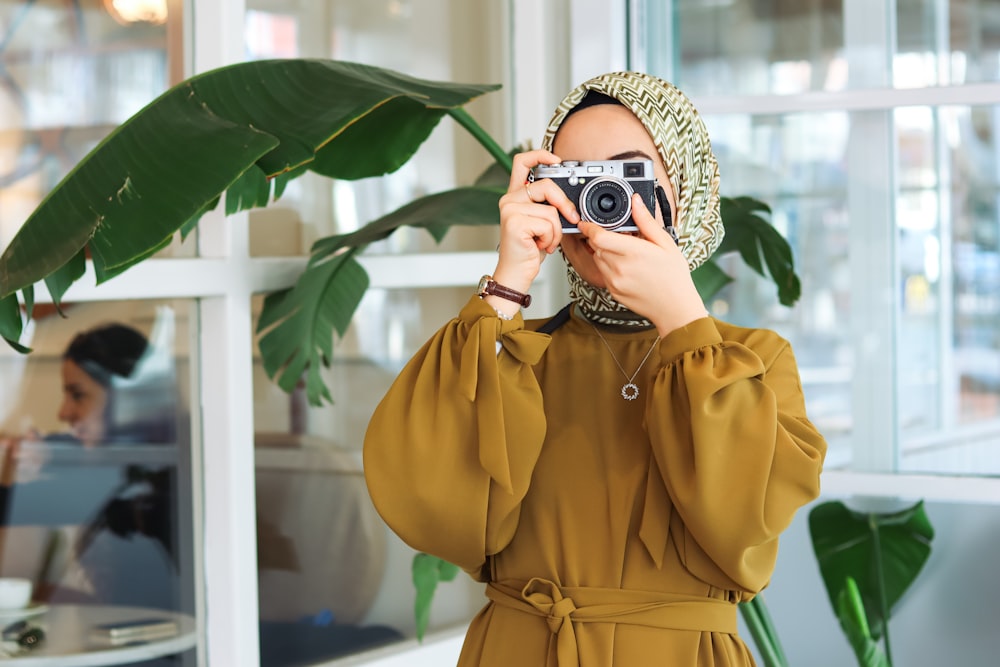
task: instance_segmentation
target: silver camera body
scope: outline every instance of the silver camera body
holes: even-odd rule
[[[575,204],[582,219],[593,222],[610,231],[621,232],[639,231],[632,218],[632,193],[639,193],[651,214],[655,210],[656,200],[655,189],[657,184],[652,160],[623,160],[589,161],[568,161],[552,165],[539,165],[534,168],[531,180],[549,179],[556,183]],[[570,222],[560,214],[563,233],[580,233],[577,225]]]

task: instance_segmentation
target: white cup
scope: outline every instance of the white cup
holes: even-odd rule
[[[21,609],[28,606],[31,600],[32,590],[33,587],[30,579],[24,578],[2,577],[0,580],[0,609],[6,610]]]

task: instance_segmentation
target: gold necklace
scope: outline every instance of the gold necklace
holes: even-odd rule
[[[635,378],[648,359],[662,337],[658,335],[631,377],[627,374],[615,355],[610,345],[595,324],[589,320],[587,320],[600,338],[611,355],[616,365],[627,381],[621,388],[621,394],[625,400],[635,400],[639,395],[639,387],[633,383]]]

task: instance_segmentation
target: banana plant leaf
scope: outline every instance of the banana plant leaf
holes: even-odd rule
[[[504,190],[487,187],[466,187],[427,196],[413,201],[349,234],[327,237],[316,242],[310,261],[294,287],[266,297],[257,329],[261,336],[259,343],[265,371],[287,392],[295,387],[303,372],[307,372],[306,394],[310,404],[318,406],[332,398],[319,373],[320,366],[330,366],[334,329],[342,337],[369,284],[367,273],[354,259],[341,259],[351,256],[373,242],[385,238],[403,225],[426,229],[439,242],[452,225],[499,224],[498,201]]]
[[[872,637],[876,640],[887,634],[889,619],[893,610],[919,574],[930,554],[934,531],[921,502],[901,511],[889,513],[869,513],[852,511],[838,500],[817,505],[809,514],[809,527],[813,546],[822,577],[834,612],[838,612],[840,600],[849,578],[856,582]]]
[[[506,190],[494,187],[471,186],[455,189],[422,197],[348,234],[331,236],[320,239],[313,245],[311,263],[320,261],[346,247],[360,247],[385,238],[402,226],[408,226],[426,229],[436,241],[440,242],[450,227],[457,225],[499,225],[498,200]]]
[[[369,285],[369,278],[363,267],[355,260],[355,251],[340,254],[325,261],[310,265],[293,287],[269,294],[265,299],[257,330],[264,333],[259,342],[264,370],[287,392],[291,392],[306,373],[306,393],[312,403],[321,404],[323,399],[332,402],[332,397],[320,374],[321,367],[328,367],[333,355],[333,330],[343,336],[357,307]]]
[[[86,247],[93,259],[99,283],[153,254],[180,229],[187,231],[232,188],[229,212],[263,204],[284,183],[281,174],[298,175],[308,169],[329,177],[356,179],[395,171],[410,158],[444,115],[499,85],[466,85],[422,80],[377,67],[330,60],[290,59],[238,63],[191,77],[160,96],[113,131],[56,186],[32,214],[0,258],[0,297],[5,297],[59,271]]]
[[[26,305],[24,318],[22,315],[22,310],[16,294],[12,294],[0,299],[0,335],[12,348],[21,353],[29,353],[31,349],[20,344],[19,340],[23,330],[25,321],[30,318],[33,305],[33,290],[30,286],[23,291]]]

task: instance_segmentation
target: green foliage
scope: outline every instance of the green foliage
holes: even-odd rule
[[[38,206],[0,258],[0,298],[40,281],[73,260],[86,247],[91,253],[99,283],[142,260],[164,245],[178,229],[188,230],[227,193],[227,211],[233,212],[268,202],[276,176],[310,171],[334,178],[359,178],[386,174],[404,165],[446,112],[500,86],[494,85],[462,85],[421,80],[380,68],[331,60],[291,59],[240,63],[193,76],[164,93],[109,134]],[[357,150],[358,141],[365,140],[365,150]]]
[[[816,506],[810,513],[809,525],[813,546],[831,604],[863,666],[882,664],[870,645],[882,639],[885,647],[884,664],[892,665],[888,622],[895,607],[921,571],[930,554],[934,531],[924,510],[922,501],[904,510],[888,513],[854,512],[837,500]]]
[[[761,655],[765,667],[790,667],[772,619],[764,601],[762,594],[759,594],[749,601],[740,604],[739,608],[745,622]]]
[[[164,248],[178,231],[186,239],[203,215],[225,198],[227,214],[262,206],[280,195],[289,181],[309,171],[333,178],[353,179],[386,174],[406,163],[445,114],[467,130],[496,161],[473,185],[421,197],[351,233],[319,239],[313,246],[309,263],[295,286],[267,297],[257,328],[265,370],[283,388],[290,391],[305,374],[307,399],[316,406],[331,398],[319,370],[331,363],[335,333],[342,336],[370,282],[354,255],[405,226],[425,229],[438,241],[452,225],[498,224],[497,204],[509,180],[513,152],[504,151],[462,107],[498,85],[464,85],[415,79],[390,70],[331,60],[291,59],[240,63],[196,75],[172,88],[122,124],[81,161],[34,211],[0,258],[0,334],[15,346],[23,330],[15,294],[19,289],[28,301],[28,288],[44,279],[57,306],[68,288],[84,275],[85,257],[91,254],[98,283],[116,276]],[[789,306],[799,295],[790,246],[766,220],[767,206],[751,198],[722,199],[727,236],[718,254],[736,252],[761,275],[769,275],[777,285],[781,302]],[[693,275],[697,287],[706,300],[731,280],[711,259]]]
[[[416,629],[417,639],[422,640],[429,622],[430,609],[434,594],[439,582],[445,582],[453,580],[459,572],[458,567],[439,558],[423,553],[417,553],[412,562],[412,573],[413,581],[416,591],[415,607]]]
[[[836,612],[846,636],[854,651],[860,667],[891,667],[887,657],[871,634],[861,597],[857,584],[853,578],[847,577],[844,582],[844,587],[840,592],[837,601]]]
[[[768,220],[772,210],[765,203],[750,197],[743,196],[732,198],[721,198],[721,214],[726,230],[725,236],[716,255],[737,252],[745,263],[761,276],[771,278],[777,287],[779,301],[782,305],[791,306],[798,300],[801,294],[800,280],[794,270],[794,260],[789,243]]]
[[[329,365],[333,355],[333,330],[343,336],[357,307],[369,285],[369,276],[353,256],[355,252],[346,252],[309,265],[292,288],[272,293],[266,297],[257,332],[263,332],[259,345],[265,371],[287,392],[291,393],[305,372],[307,396],[324,398],[332,403],[332,397],[320,375],[320,368]]]

